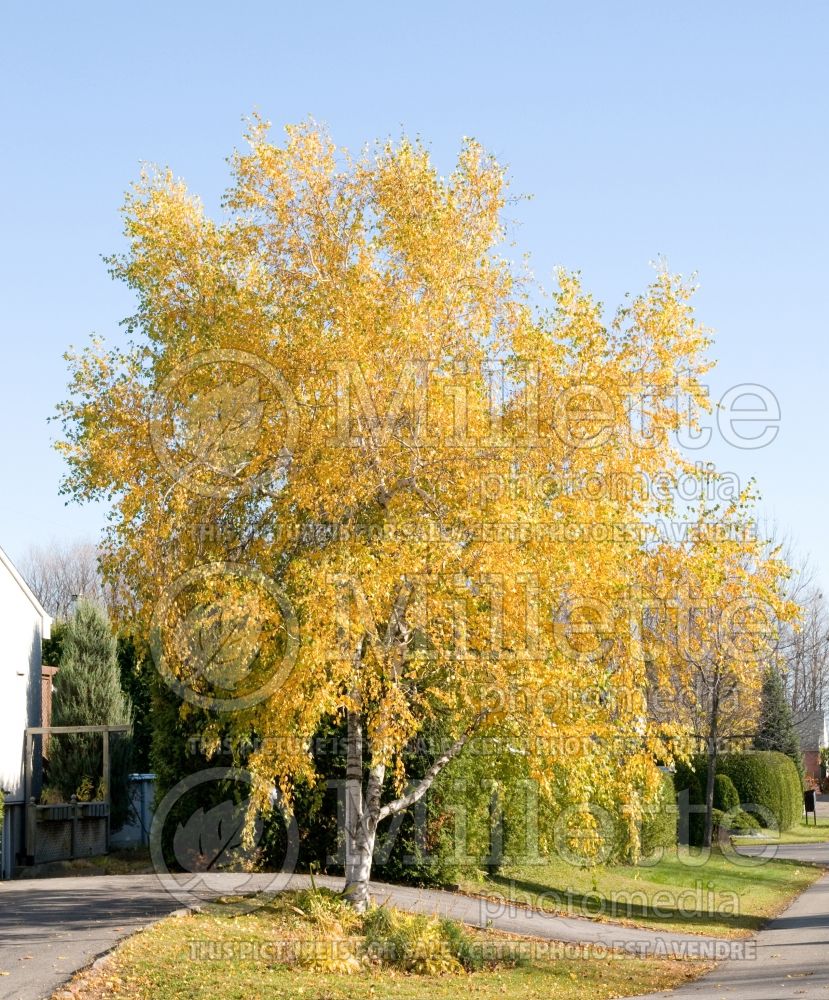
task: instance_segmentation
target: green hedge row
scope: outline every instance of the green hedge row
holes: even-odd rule
[[[775,751],[758,751],[753,753],[724,755],[718,762],[718,772],[728,775],[736,787],[742,804],[760,806],[756,817],[763,826],[768,825],[767,813],[771,814],[781,830],[788,830],[798,822],[803,813],[803,799],[802,784],[794,762],[785,754]]]
[[[663,771],[663,780],[657,800],[646,810],[643,818],[641,832],[641,854],[646,857],[660,848],[670,848],[677,844],[677,818],[675,809],[676,793],[673,775]]]
[[[714,807],[724,813],[736,806],[735,791],[743,807],[759,806],[756,812],[749,811],[764,827],[775,821],[780,830],[788,830],[800,820],[803,808],[802,785],[793,761],[787,755],[774,751],[757,751],[743,754],[725,754],[718,757]],[[690,805],[703,804],[707,773],[707,759],[703,754],[687,762],[677,762],[675,781],[677,792],[688,789]],[[702,814],[691,814],[690,819],[690,835],[692,844],[698,839],[704,820]]]

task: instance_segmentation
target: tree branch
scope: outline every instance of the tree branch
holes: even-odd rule
[[[419,801],[432,785],[436,777],[445,766],[459,754],[476,730],[485,716],[481,714],[457,740],[440,755],[436,759],[419,782],[404,795],[380,808],[379,820],[402,812]]]

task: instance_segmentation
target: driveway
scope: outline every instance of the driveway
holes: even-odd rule
[[[181,908],[188,898],[182,887],[188,879],[147,875],[132,875],[24,880],[0,883],[0,969],[9,974],[0,977],[0,997],[4,1000],[37,1000],[47,997],[80,968],[147,923]],[[519,934],[563,942],[591,943],[602,948],[622,948],[642,954],[723,956],[733,945],[714,938],[668,932],[657,932],[582,919],[557,917],[508,904],[448,892],[372,883],[372,893],[378,902],[387,900],[405,910],[443,914],[478,927],[489,926]],[[308,887],[309,879],[304,876],[247,875],[246,891]],[[202,890],[202,898],[234,892],[237,875],[210,875],[210,885]],[[343,880],[319,877],[316,882],[340,890]]]

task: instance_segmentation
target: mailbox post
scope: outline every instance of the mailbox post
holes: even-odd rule
[[[816,812],[816,792],[812,789],[808,789],[804,791],[804,808],[806,815],[806,821],[808,824],[808,815],[810,811],[813,814],[815,827],[817,825]]]

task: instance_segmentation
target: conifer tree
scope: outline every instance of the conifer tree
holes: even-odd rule
[[[66,626],[53,698],[52,724],[58,726],[115,725],[131,723],[131,706],[121,687],[117,657],[117,644],[105,612],[93,602],[81,601]],[[50,739],[48,753],[48,783],[67,800],[75,793],[81,798],[95,795],[99,789],[103,768],[102,737],[97,734],[59,734]],[[127,739],[117,736],[111,743],[111,781],[113,789],[123,788],[128,767]],[[120,811],[113,803],[113,821]]]
[[[772,665],[766,671],[763,681],[758,731],[754,740],[754,749],[778,751],[787,755],[794,761],[801,779],[805,776],[798,734],[795,728],[791,708],[787,698],[782,678],[776,666]]]

